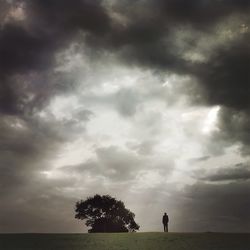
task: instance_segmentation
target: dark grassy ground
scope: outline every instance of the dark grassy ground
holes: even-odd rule
[[[235,234],[213,233],[122,233],[118,234],[0,234],[0,250],[91,250],[124,250],[128,249],[135,250],[161,250],[165,249],[170,250],[185,250],[183,249],[192,250],[250,250],[250,234]]]

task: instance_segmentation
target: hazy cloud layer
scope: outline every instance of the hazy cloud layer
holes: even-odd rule
[[[249,182],[240,181],[223,185],[219,184],[204,184],[200,183],[187,187],[182,201],[183,209],[180,221],[185,222],[185,230],[200,231],[207,227],[207,231],[224,231],[225,227],[229,228],[225,231],[238,232],[244,232],[249,231],[250,226],[249,221],[249,216],[248,212],[249,204],[247,197],[249,196]],[[237,225],[241,220],[241,226]]]

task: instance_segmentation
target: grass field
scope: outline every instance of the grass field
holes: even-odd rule
[[[121,233],[113,234],[0,234],[0,249],[3,250],[91,250],[124,250],[128,249],[135,250],[185,250],[183,249],[192,250],[250,250],[250,234],[235,234],[213,233]]]

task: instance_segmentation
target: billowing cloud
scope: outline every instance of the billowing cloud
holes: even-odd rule
[[[238,164],[237,164],[233,167],[227,167],[221,168],[215,173],[208,174],[207,176],[202,177],[204,181],[205,180],[214,182],[227,181],[231,181],[246,180],[250,179],[250,174],[249,167],[241,163],[240,163]]]
[[[0,195],[4,205],[0,208],[1,219],[0,232],[11,232],[53,232],[81,231],[82,227],[74,221],[73,211],[74,201],[96,193],[108,193],[122,199],[134,210],[143,230],[161,230],[160,215],[167,209],[174,224],[173,230],[225,230],[229,227],[238,231],[249,231],[248,217],[249,175],[248,158],[250,141],[249,136],[249,20],[250,4],[249,0],[229,1],[139,0],[135,1],[87,0],[68,1],[64,0],[18,0],[8,1],[2,0],[0,14],[0,171]],[[6,219],[9,212],[13,215],[11,220]],[[145,222],[149,212],[153,215]],[[144,211],[147,205],[150,211]]]

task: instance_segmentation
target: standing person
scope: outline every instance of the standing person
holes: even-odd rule
[[[164,232],[168,232],[168,226],[169,218],[167,214],[168,213],[164,213],[162,220],[162,221],[164,228]]]

